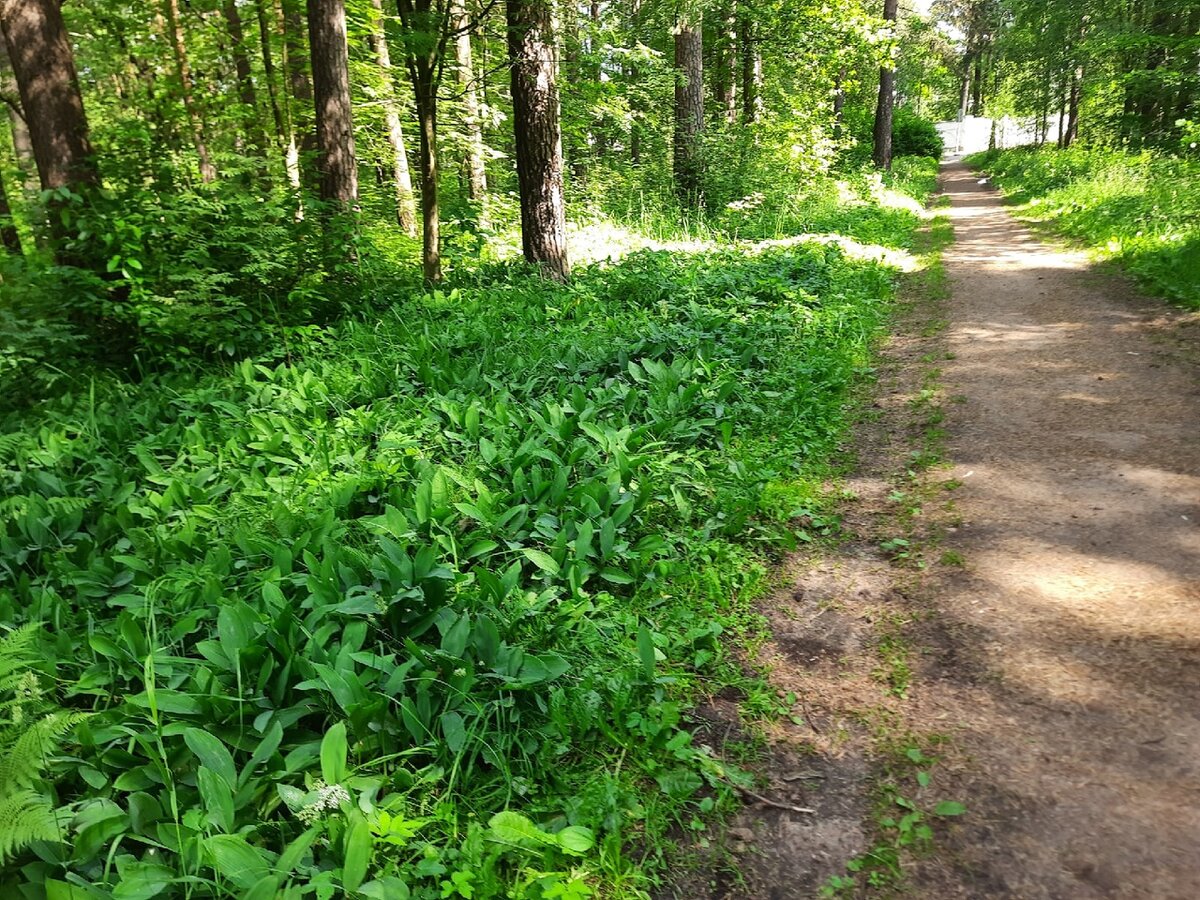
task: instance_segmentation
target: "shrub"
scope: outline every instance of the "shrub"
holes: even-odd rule
[[[893,122],[893,153],[897,156],[908,155],[940,158],[944,150],[944,142],[933,122],[920,117],[905,107],[898,107]]]

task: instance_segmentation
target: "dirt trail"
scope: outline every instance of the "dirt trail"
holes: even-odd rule
[[[945,666],[913,696],[918,720],[953,736],[963,755],[944,781],[972,810],[913,878],[916,898],[958,897],[1193,900],[1200,897],[1200,382],[1192,365],[1172,359],[1146,327],[1159,310],[1136,297],[1120,279],[1088,267],[1084,257],[1039,243],[1004,209],[997,193],[957,163],[943,171],[957,241],[942,255],[950,283],[948,348],[955,357],[942,368],[945,391],[951,397],[947,455],[964,486],[955,493],[962,524],[944,544],[962,554],[965,570],[932,585],[929,599],[949,638],[932,651],[952,652],[963,665]]]
[[[897,886],[916,900],[1136,900],[1200,899],[1200,353],[1200,317],[1184,317],[1138,295],[1121,277],[1089,266],[1085,256],[1040,243],[1003,207],[999,194],[958,163],[942,171],[956,242],[942,251],[948,297],[926,275],[908,285],[893,335],[880,360],[873,409],[856,430],[856,472],[846,481],[842,543],[799,553],[785,566],[783,587],[761,605],[771,633],[749,662],[765,670],[790,714],[770,725],[759,794],[751,794],[721,841],[696,843],[660,898],[803,900],[895,837],[877,829],[881,793],[886,785],[928,810],[945,798],[966,803],[968,814],[939,824],[932,854],[907,859],[903,878],[885,877],[881,894],[862,873],[837,897],[886,897]],[[718,748],[741,729],[737,700],[716,698],[694,721],[697,738]],[[912,769],[894,763],[907,747],[933,748],[940,736],[932,785],[918,789]],[[885,547],[902,533],[925,564],[890,559]],[[921,470],[912,452],[939,455],[952,466]]]

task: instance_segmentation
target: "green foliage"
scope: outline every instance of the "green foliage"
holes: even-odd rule
[[[919,117],[906,107],[899,107],[895,112],[893,124],[893,151],[898,156],[906,155],[928,157],[940,159],[944,150],[944,142],[933,122]]]
[[[746,683],[728,643],[756,626],[750,603],[764,588],[771,555],[821,528],[818,486],[840,431],[848,388],[863,374],[891,292],[891,271],[873,258],[853,258],[831,241],[792,241],[755,248],[719,242],[693,252],[645,251],[583,270],[565,287],[503,264],[460,273],[455,288],[407,293],[388,281],[359,281],[364,315],[292,335],[285,359],[271,352],[195,376],[182,369],[132,381],[102,380],[5,419],[0,456],[0,614],[8,622],[45,621],[38,666],[56,677],[69,708],[90,711],[73,758],[53,762],[69,845],[22,857],[20,879],[35,891],[77,891],[82,896],[207,896],[530,897],[643,896],[669,847],[668,829],[719,810],[738,775],[692,740],[685,713],[696,693]],[[910,209],[877,207],[878,180],[863,179],[863,194],[825,208],[825,226],[903,246],[919,220]],[[929,185],[928,165],[896,172],[896,183]]]
[[[52,756],[65,736],[83,717],[58,710],[47,711],[50,704],[43,698],[41,680],[33,668],[37,658],[34,644],[40,625],[28,623],[0,639],[0,709],[4,717],[0,724],[0,865],[35,841],[57,841],[62,839],[62,824],[45,789],[43,778]]]
[[[1028,148],[976,156],[967,161],[986,170],[1015,202],[1022,203],[1022,214],[1084,244],[1101,258],[1119,261],[1155,291],[1189,309],[1200,307],[1200,162],[1148,151],[1136,154],[1098,149],[1072,148],[1066,151]]]

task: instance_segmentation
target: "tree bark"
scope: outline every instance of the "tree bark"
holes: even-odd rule
[[[172,44],[176,65],[176,73],[180,79],[182,100],[191,126],[193,141],[199,161],[199,171],[203,182],[210,183],[216,180],[217,173],[209,154],[206,135],[206,125],[200,109],[195,101],[191,71],[186,49],[185,37],[180,14],[178,0],[165,0],[165,11],[170,39]]]
[[[231,51],[237,79],[238,95],[241,102],[246,135],[248,142],[256,154],[264,156],[267,144],[265,132],[259,118],[256,92],[240,14],[236,0],[224,0],[222,10],[231,44]]]
[[[291,101],[290,108],[294,139],[297,144],[297,159],[295,165],[301,173],[303,182],[311,189],[317,185],[309,163],[317,148],[313,117],[314,109],[312,84],[309,75],[307,61],[309,57],[305,39],[306,27],[299,0],[281,0],[280,12],[283,20],[284,46],[284,64]]]
[[[753,124],[759,120],[763,106],[761,91],[763,80],[763,68],[761,51],[758,46],[753,20],[748,16],[742,16],[738,26],[742,72],[742,119],[745,124]]]
[[[719,31],[715,49],[714,100],[727,123],[734,124],[737,118],[736,66],[737,62],[737,33],[735,8],[731,0],[722,9],[719,15]]]
[[[421,76],[419,83],[413,85],[420,132],[421,200],[422,222],[422,266],[425,280],[430,283],[436,283],[442,280],[440,245],[439,167],[437,85],[431,72]]]
[[[972,91],[971,114],[976,117],[982,116],[983,100],[983,87],[984,83],[983,72],[983,60],[984,54],[981,50],[977,50],[974,59],[974,73],[972,81]]]
[[[470,22],[466,12],[464,0],[453,0],[452,27],[456,30],[455,55],[458,81],[462,90],[463,108],[468,148],[465,163],[468,196],[474,200],[482,200],[487,191],[487,183],[479,99],[474,73]]]
[[[54,0],[0,0],[0,22],[8,48],[29,135],[31,148],[43,190],[55,190],[62,187],[76,189],[99,185],[99,172],[92,154],[88,127],[71,48],[58,3]]]
[[[835,80],[833,104],[833,136],[835,140],[840,140],[843,132],[844,116],[844,111],[846,96],[844,85],[847,74],[847,67],[843,65],[839,70]]]
[[[1075,142],[1078,136],[1079,117],[1083,68],[1080,66],[1075,68],[1072,75],[1068,105],[1068,117],[1067,126],[1063,137],[1062,146],[1067,149]]]
[[[18,232],[13,221],[3,178],[4,173],[0,172],[0,243],[7,253],[19,256],[22,252],[20,240]]]
[[[880,70],[880,82],[874,123],[873,144],[873,160],[876,167],[881,169],[890,170],[892,165],[892,131],[893,127],[895,70],[894,65],[883,65]],[[889,22],[894,23],[897,17],[897,0],[885,0],[884,19]]]
[[[406,61],[414,91],[414,98],[420,129],[421,202],[422,220],[422,264],[425,280],[431,284],[441,281],[439,180],[438,111],[438,94],[446,45],[452,30],[450,24],[450,8],[448,0],[397,0],[397,9],[408,41],[406,45]]]
[[[385,121],[389,143],[392,150],[392,179],[395,193],[397,224],[411,237],[416,237],[416,210],[409,164],[395,92],[395,84],[387,38],[382,0],[371,0],[376,17],[376,24],[372,40],[384,84]]]
[[[296,191],[301,186],[298,150],[296,146],[291,114],[286,96],[282,97],[271,50],[271,32],[267,11],[268,0],[256,0],[256,11],[260,32],[261,50],[267,87],[277,139],[283,153],[284,167],[289,185]]]
[[[526,260],[540,266],[549,277],[564,281],[570,274],[566,240],[562,145],[558,94],[556,82],[557,66],[551,0],[506,0],[517,169],[520,189],[523,249]]]
[[[358,187],[349,80],[345,9],[343,0],[307,0],[307,16],[312,65],[320,193],[322,199],[349,208],[357,201]]]
[[[702,186],[702,150],[701,141],[704,125],[703,41],[701,23],[681,18],[676,24],[674,45],[676,74],[674,120],[674,171],[677,189],[685,204],[695,207],[700,205]]]

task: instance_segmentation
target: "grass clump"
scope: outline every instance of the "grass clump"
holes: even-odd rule
[[[1118,261],[1154,291],[1186,308],[1200,309],[1200,160],[1147,151],[1136,154],[1102,149],[1020,148],[968,156],[966,163],[985,170],[1020,207],[1020,214],[1081,242],[1100,258]]]

